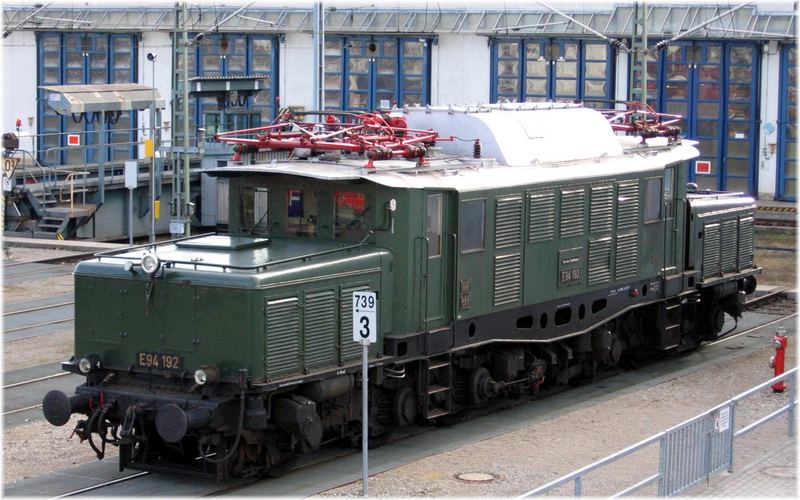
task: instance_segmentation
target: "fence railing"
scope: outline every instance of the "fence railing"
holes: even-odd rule
[[[659,457],[658,471],[612,496],[627,496],[653,484],[658,484],[658,496],[670,496],[678,494],[706,479],[712,474],[727,468],[728,472],[733,472],[736,440],[784,414],[788,415],[788,436],[793,438],[796,404],[797,368],[793,368],[699,415],[564,476],[523,494],[519,498],[540,496],[571,482],[574,484],[574,496],[582,496],[584,479],[589,474],[647,447],[658,445]],[[735,430],[737,405],[751,396],[782,380],[790,380],[788,402],[780,408],[739,430]]]

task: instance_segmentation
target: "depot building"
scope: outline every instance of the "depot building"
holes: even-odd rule
[[[357,2],[264,2],[178,4],[171,3],[50,2],[44,5],[18,1],[4,3],[2,132],[15,132],[44,168],[97,162],[98,148],[70,148],[69,140],[84,145],[96,140],[97,119],[59,114],[47,103],[45,87],[81,84],[138,83],[154,87],[167,102],[158,123],[163,141],[177,140],[183,132],[182,88],[185,62],[189,79],[200,77],[260,77],[262,91],[218,98],[191,93],[188,104],[188,134],[195,139],[200,128],[208,139],[219,131],[256,127],[270,122],[282,108],[366,111],[390,107],[577,100],[598,108],[600,101],[642,99],[660,112],[684,115],[681,135],[700,141],[701,156],[692,161],[689,180],[703,188],[747,192],[763,200],[797,200],[797,14],[791,1],[755,2],[745,6],[722,2],[673,3],[587,2],[490,2],[463,4],[445,1],[365,5]],[[115,113],[107,139],[108,159],[112,164],[143,156],[150,111],[132,110]],[[647,75],[643,93],[642,72]]]

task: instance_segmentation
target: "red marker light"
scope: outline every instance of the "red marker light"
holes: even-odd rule
[[[22,122],[21,118],[17,118],[16,121],[16,128],[20,128],[22,124]]]

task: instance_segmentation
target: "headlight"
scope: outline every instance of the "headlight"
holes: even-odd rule
[[[93,371],[98,370],[102,367],[102,361],[99,355],[95,354],[88,354],[79,359],[77,366],[81,374],[87,375]]]
[[[194,377],[195,381],[198,385],[203,385],[213,383],[217,381],[218,377],[218,372],[216,367],[212,366],[204,366],[199,369],[195,371]]]
[[[141,260],[141,265],[144,271],[149,274],[153,274],[157,272],[161,265],[160,260],[156,254],[148,252],[144,254]]]

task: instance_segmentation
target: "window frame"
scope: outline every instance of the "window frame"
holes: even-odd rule
[[[662,220],[664,213],[663,203],[664,189],[664,178],[661,176],[645,178],[644,193],[644,204],[642,212],[642,220],[643,224],[651,224]],[[651,205],[652,200],[651,196],[657,193],[657,205]],[[653,207],[658,207],[655,214],[651,213]],[[652,183],[658,183],[655,187],[651,188]]]

